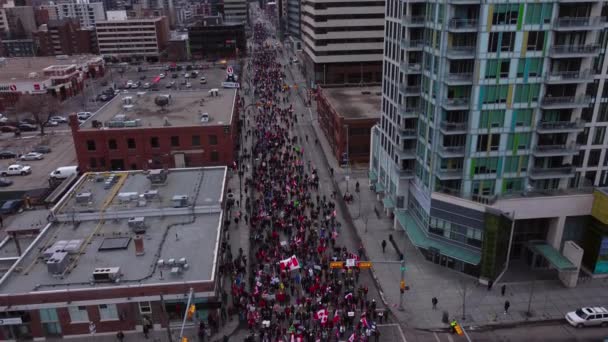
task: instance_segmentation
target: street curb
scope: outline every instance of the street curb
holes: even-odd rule
[[[486,324],[480,325],[468,325],[460,324],[468,331],[488,331],[492,330],[507,329],[528,326],[543,325],[562,324],[566,322],[564,318],[558,319],[529,320],[520,321],[499,323]],[[432,332],[450,332],[452,328],[444,327],[432,327],[430,328],[416,328],[416,330]]]

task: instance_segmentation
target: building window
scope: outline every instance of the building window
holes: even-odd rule
[[[118,320],[118,316],[117,309],[115,304],[100,304],[99,307],[100,319],[101,321]]]
[[[151,304],[148,300],[147,302],[139,302],[139,309],[141,314],[151,314],[152,312]]]
[[[115,139],[110,139],[108,142],[108,148],[111,150],[116,150],[117,148],[117,143]]]
[[[171,146],[174,147],[178,147],[180,146],[179,137],[180,136],[171,136]]]
[[[199,135],[195,135],[193,136],[192,137],[192,146],[200,146],[201,144],[200,137]]]
[[[599,165],[601,151],[600,149],[596,149],[594,150],[590,150],[589,152],[589,156],[587,166],[590,167],[594,167]]]
[[[90,151],[95,151],[96,149],[96,145],[94,140],[87,140],[87,150]]]
[[[88,314],[86,306],[71,306],[67,308],[70,316],[70,321],[73,323],[89,322]]]
[[[216,162],[219,161],[219,152],[217,151],[212,151],[210,155],[211,160],[212,162]]]
[[[157,148],[161,147],[159,145],[159,138],[157,137],[151,137],[150,140],[150,144],[152,148]]]
[[[128,139],[127,140],[127,147],[130,149],[134,149],[136,148],[136,144],[135,139],[131,138],[130,138]]]
[[[218,144],[218,140],[216,135],[209,135],[209,144],[212,145],[216,145]]]
[[[90,161],[89,166],[94,169],[95,168],[97,167],[97,162],[96,158],[92,157],[91,159],[90,157]]]

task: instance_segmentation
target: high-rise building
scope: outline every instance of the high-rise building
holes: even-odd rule
[[[405,229],[411,239],[432,261],[457,270],[490,278],[500,272],[506,260],[533,260],[525,254],[543,256],[538,259],[554,266],[566,239],[580,241],[587,227],[576,218],[589,217],[593,197],[584,191],[591,187],[608,185],[608,165],[606,129],[608,122],[607,86],[606,32],[604,28],[605,2],[565,0],[550,2],[452,0],[441,2],[387,0],[384,50],[382,119],[372,132],[372,160],[370,164],[370,179],[378,193],[382,193],[384,208],[396,217],[395,224]],[[513,230],[496,223],[507,217]],[[536,241],[545,247],[541,248],[529,241]]]
[[[287,32],[290,36],[295,38],[299,38],[301,34],[300,27],[300,0],[287,0]]]
[[[224,11],[224,21],[232,23],[244,23],[247,21],[248,11],[248,4],[246,0],[223,0],[224,7],[223,5]]]
[[[327,0],[303,0],[300,8],[301,18],[301,32],[303,44],[304,67],[308,82],[327,84],[339,84],[380,83],[382,74],[381,69],[382,61],[385,0],[377,1],[357,0],[345,2],[338,2]]]
[[[37,47],[37,56],[43,56],[63,55],[84,54],[97,53],[96,38],[95,30],[92,28],[81,28],[77,19],[66,19],[59,20],[51,20],[46,24],[41,25],[38,31],[34,33]]]
[[[78,19],[81,27],[95,27],[97,21],[105,20],[104,4],[101,2],[90,2],[87,0],[70,0],[72,1],[59,2],[41,6],[43,8],[48,10],[49,19],[53,19],[58,20],[66,18],[72,19],[73,18]]]

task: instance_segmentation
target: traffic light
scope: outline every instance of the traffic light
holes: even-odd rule
[[[193,317],[196,311],[196,308],[194,304],[191,304],[188,309],[187,313],[187,317],[189,320],[193,319]]]
[[[452,321],[450,324],[451,327],[453,332],[455,332],[457,334],[462,336],[463,335],[463,331],[461,327],[458,323],[457,321]]]
[[[400,292],[403,293],[404,293],[406,288],[405,282],[406,281],[402,280],[400,282]]]

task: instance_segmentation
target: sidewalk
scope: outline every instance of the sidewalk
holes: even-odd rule
[[[360,191],[348,208],[370,260],[398,260],[397,254],[388,240],[389,234],[393,235],[406,260],[405,280],[410,289],[404,295],[405,311],[398,311],[400,275],[399,265],[374,264],[373,271],[382,289],[384,296],[396,317],[406,326],[425,329],[444,328],[448,326],[442,322],[443,311],[448,312],[450,319],[455,318],[467,326],[513,325],[550,320],[562,320],[567,312],[583,306],[600,305],[608,302],[608,280],[590,280],[579,283],[578,287],[573,289],[565,288],[557,278],[532,282],[506,283],[506,295],[501,297],[500,288],[504,283],[495,284],[490,292],[487,287],[479,284],[477,279],[427,261],[417,248],[413,246],[402,229],[394,230],[393,220],[383,213],[382,204],[368,186],[367,170],[351,170],[349,188],[352,194],[356,181],[360,184]],[[345,171],[339,167],[329,148],[329,143],[320,129],[318,121],[313,120],[312,125],[331,167],[336,170],[335,175],[343,194],[346,188]],[[433,311],[431,301],[432,297],[437,297],[438,301],[437,309]],[[381,242],[384,238],[387,242],[386,253],[382,253]],[[504,314],[504,304],[507,300],[511,303],[508,313]],[[374,212],[375,205],[381,214],[379,219]],[[532,317],[527,315],[529,301]]]

